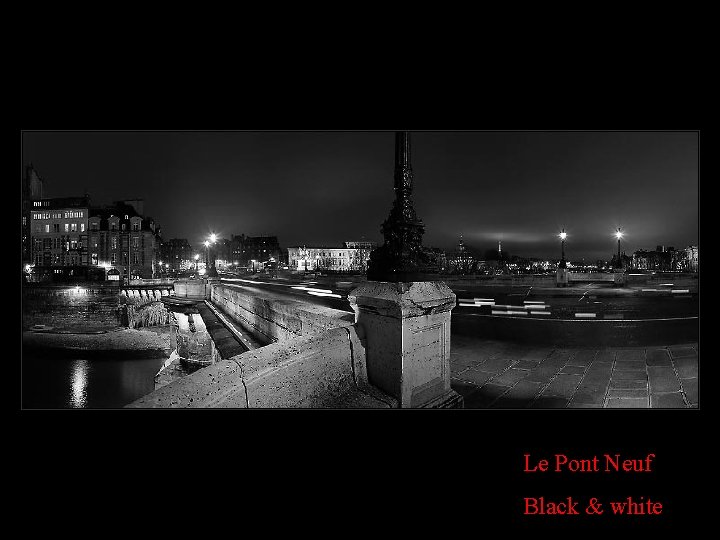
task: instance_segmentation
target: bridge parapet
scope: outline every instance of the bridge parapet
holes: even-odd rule
[[[364,349],[354,325],[330,329],[320,334],[303,336],[266,346],[219,362],[160,388],[129,405],[129,408],[345,408],[381,408],[396,407],[398,402],[368,384]]]

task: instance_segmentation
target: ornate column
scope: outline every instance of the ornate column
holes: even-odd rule
[[[355,320],[366,347],[367,369],[370,383],[397,398],[401,408],[414,407],[462,407],[462,398],[450,388],[450,336],[451,310],[455,307],[456,297],[447,285],[438,279],[438,270],[422,247],[423,223],[416,215],[412,202],[413,176],[410,160],[410,135],[406,132],[398,132],[395,137],[395,164],[394,183],[395,199],[389,216],[381,226],[385,243],[371,253],[368,271],[368,281],[350,292],[348,299],[355,312]]]

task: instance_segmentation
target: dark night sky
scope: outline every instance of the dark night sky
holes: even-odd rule
[[[365,239],[381,242],[380,225],[389,213],[393,197],[394,134],[390,132],[22,132],[23,165],[31,161],[45,181],[46,197],[81,196],[86,188],[94,205],[129,198],[145,198],[145,213],[157,219],[166,238],[186,238],[196,246],[212,231],[228,239],[231,234],[278,235],[281,245],[341,245],[342,241]],[[493,248],[501,238],[504,251],[525,256],[558,257],[557,233],[564,226],[568,234],[566,249],[569,260],[609,258],[617,247],[613,234],[618,225],[626,232],[622,250],[653,249],[659,244],[680,248],[698,242],[698,137],[696,132],[412,132],[415,209],[427,227],[423,244],[452,249],[461,233],[469,246],[482,250]]]

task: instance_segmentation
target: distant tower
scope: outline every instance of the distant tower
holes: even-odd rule
[[[498,243],[498,253],[500,259],[501,257],[502,249],[501,244],[501,240],[499,240]]]

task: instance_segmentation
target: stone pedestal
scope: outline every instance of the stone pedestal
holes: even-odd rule
[[[462,398],[450,388],[450,333],[451,311],[456,304],[456,296],[444,282],[422,282],[396,283],[371,281],[360,285],[349,294],[348,299],[355,312],[355,320],[365,344],[368,378],[370,383],[398,399],[400,408],[429,407],[437,408],[462,406]]]
[[[614,272],[614,286],[617,287],[621,287],[625,286],[626,282],[626,274],[624,270],[622,269],[616,269]]]
[[[567,268],[558,268],[556,272],[556,287],[567,287],[569,279],[568,272]]]

